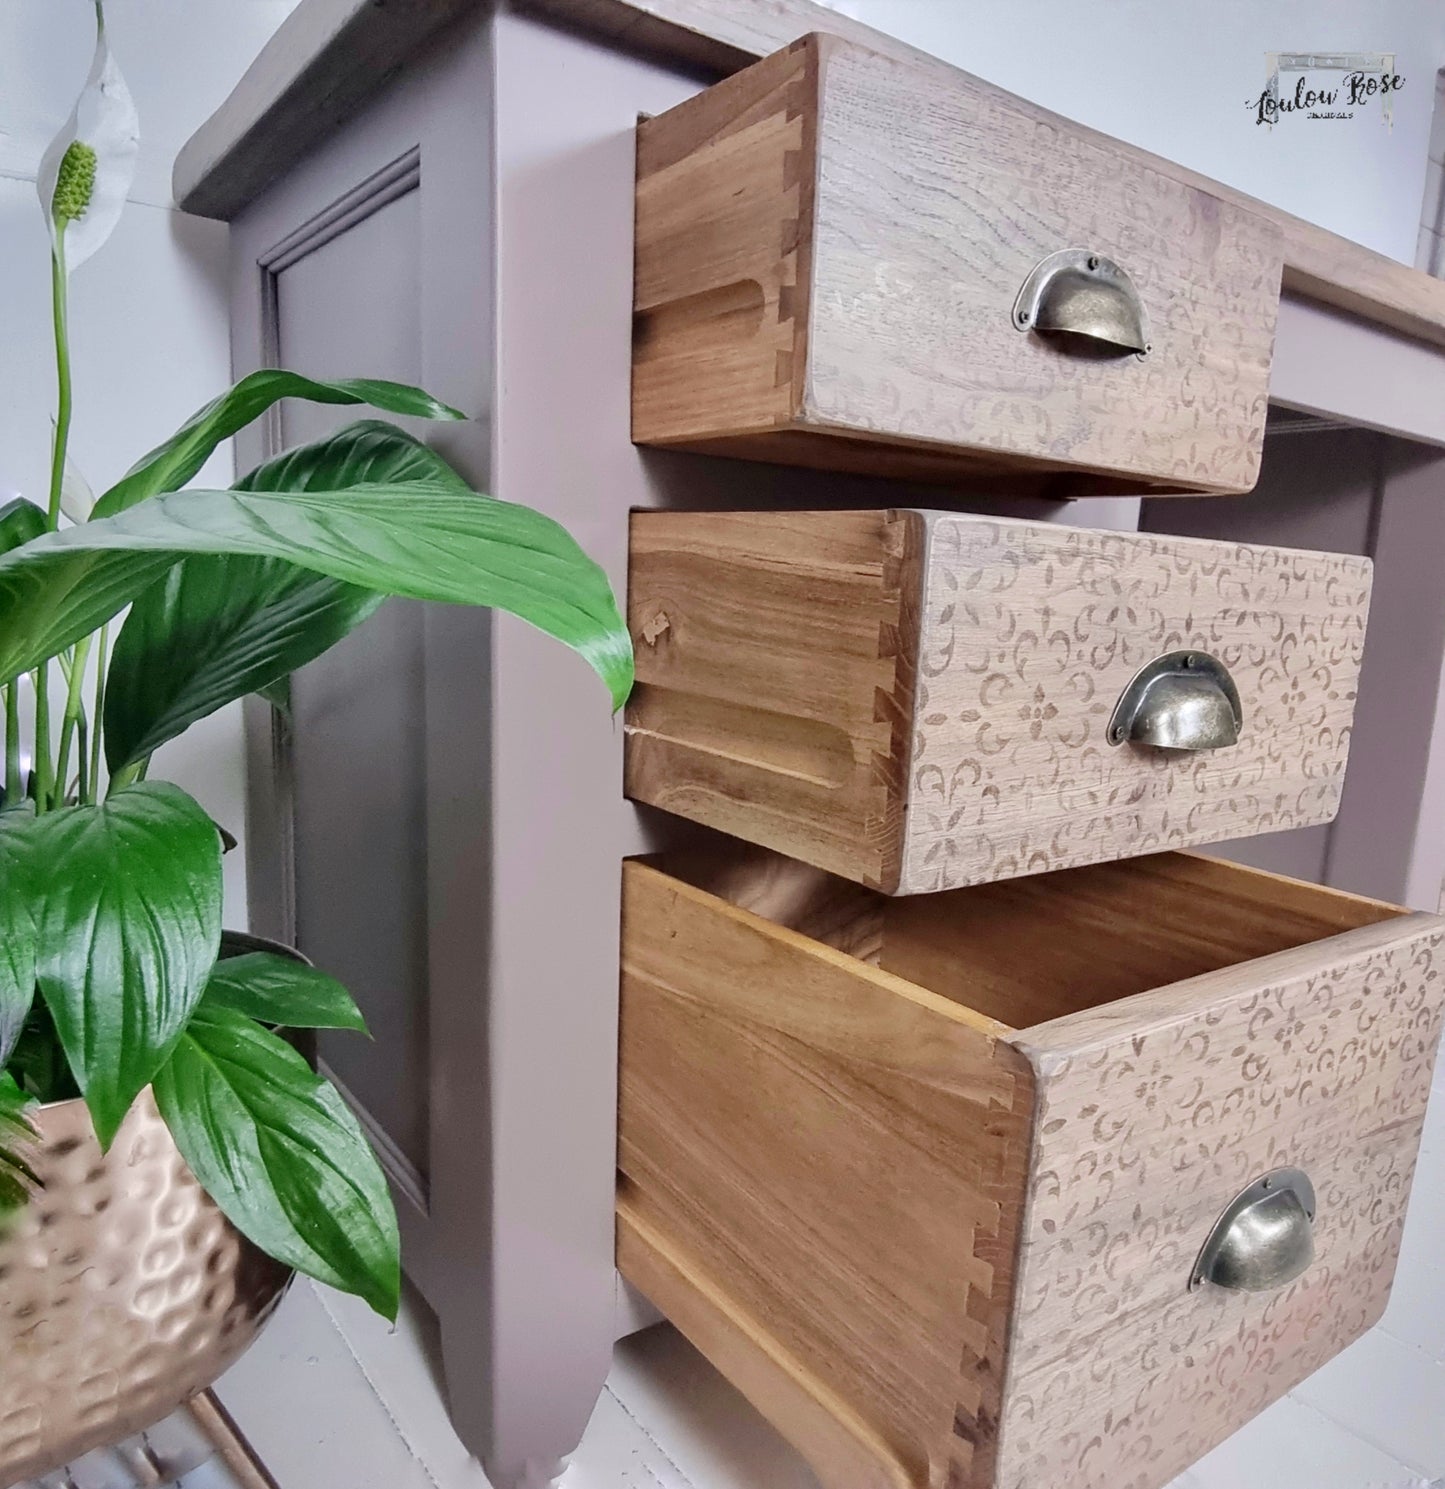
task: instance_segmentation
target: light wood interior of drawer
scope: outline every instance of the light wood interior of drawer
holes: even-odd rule
[[[1395,906],[1186,852],[1166,853],[915,897],[890,898],[774,853],[741,844],[729,844],[658,859],[659,868],[729,902],[890,972],[1018,1030],[1405,914]]]

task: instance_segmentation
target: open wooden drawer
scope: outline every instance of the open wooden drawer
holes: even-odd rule
[[[866,511],[633,512],[627,609],[638,667],[625,721],[628,795],[892,894],[915,894],[1330,821],[1339,810],[1372,587],[1370,560],[1355,556],[910,509]],[[1189,738],[1222,721],[1227,707],[1230,737]]]
[[[638,126],[632,432],[637,443],[1060,498],[1106,492],[1248,491],[1259,471],[1281,270],[1278,228],[1255,214],[1151,169],[1134,155],[1064,123],[1043,124],[1029,105],[951,68],[884,57],[833,36],[809,36]]]
[[[1439,1030],[1441,920],[1207,858],[1169,853],[909,899],[890,898],[757,848],[730,843],[697,857],[628,862],[624,890],[619,1267],[808,1457],[829,1489],[1156,1489],[1350,1342],[1380,1317],[1391,1284]],[[1203,1245],[1228,1206],[1253,1180],[1301,1169],[1313,1185],[1307,1215],[1266,1208],[1228,1236],[1227,1254],[1254,1258],[1260,1292],[1197,1281]]]

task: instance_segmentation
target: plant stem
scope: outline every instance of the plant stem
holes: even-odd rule
[[[21,777],[20,766],[19,680],[18,676],[5,689],[5,746],[6,756],[5,779],[5,791],[7,804],[13,805],[21,799],[24,787]]]
[[[111,774],[108,784],[107,795],[113,794],[136,781],[142,777],[146,761],[130,763]]]
[[[57,411],[47,515],[50,530],[57,530],[72,411],[71,374],[67,321],[68,289],[64,245],[68,219],[58,216],[55,221],[56,231],[52,251],[52,314],[57,374]],[[53,767],[50,752],[50,708],[48,692],[48,662],[42,662],[36,673],[36,717],[35,740],[36,811],[41,814],[49,809],[54,785]]]
[[[87,792],[83,794],[83,800],[88,804],[93,804],[99,799],[103,725],[103,716],[105,704],[108,666],[108,622],[100,627],[98,637],[90,751],[90,766]]]
[[[86,803],[89,799],[89,732],[87,719],[82,712],[78,726],[77,765],[77,802]]]
[[[52,531],[58,527],[61,496],[72,414],[71,368],[68,341],[68,277],[66,272],[64,244],[67,219],[58,217],[52,257],[52,309],[57,375],[57,410],[48,506],[48,522]]]
[[[48,693],[48,663],[42,663],[33,675],[36,692],[35,747],[32,767],[35,779],[36,814],[45,813],[49,808],[53,781],[50,748],[50,713]]]
[[[56,789],[58,793],[58,804],[63,804],[66,798],[70,751],[77,725],[82,713],[82,691],[92,637],[86,636],[77,643],[72,654],[67,698],[62,724],[56,770]]]

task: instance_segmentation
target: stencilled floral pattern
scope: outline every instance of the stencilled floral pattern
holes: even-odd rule
[[[811,233],[810,311],[795,355],[807,354],[803,426],[922,443],[942,457],[957,449],[1050,466],[1112,472],[1182,490],[1248,491],[1259,470],[1280,279],[1280,241],[1276,226],[1197,187],[1159,175],[1067,127],[1043,124],[1002,94],[848,45],[822,50],[815,188],[800,230]],[[1023,280],[1041,259],[1066,245],[1086,246],[1125,266],[1149,317],[1149,356],[1097,359],[1070,355],[1050,338],[1016,330],[1009,312]]]
[[[1338,810],[1365,634],[1371,568],[1366,558],[926,512],[929,527],[901,893],[918,893],[1328,821]],[[1240,692],[1245,723],[1237,746],[1196,755],[1108,744],[1106,726],[1120,693],[1140,667],[1163,653],[1183,649],[1208,651],[1228,667]]]
[[[1419,917],[1365,933],[1372,945],[1326,964],[1306,956],[1257,985],[1184,1013],[1166,1004],[1070,1048],[1039,1051],[1035,1144],[1002,1426],[1001,1489],[1068,1484],[1073,1489],[1156,1489],[1370,1327],[1383,1311],[1393,1276],[1440,1028],[1442,929],[1437,917]],[[1305,1168],[1317,1190],[1316,1260],[1298,1280],[1277,1292],[1256,1295],[1187,1286],[1201,1243],[1228,1200],[1254,1178],[1283,1165]]]

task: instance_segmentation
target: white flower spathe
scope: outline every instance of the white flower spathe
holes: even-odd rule
[[[88,521],[96,500],[94,491],[87,479],[67,453],[63,465],[60,500],[60,513],[74,525],[80,525]],[[51,418],[52,456],[57,432],[55,418]],[[0,498],[4,493],[4,483],[0,481]]]
[[[87,81],[67,121],[46,150],[37,177],[37,191],[54,240],[63,230],[66,270],[74,269],[99,249],[110,236],[121,213],[133,179],[139,142],[138,118],[130,92],[114,60],[107,41],[102,0],[95,0],[97,35],[95,54]],[[52,208],[62,160],[71,144],[77,141],[94,151],[96,162],[95,183],[82,216],[57,224]]]
[[[96,500],[94,492],[88,481],[67,454],[63,467],[60,502],[61,512],[72,524],[80,525],[88,521]]]

